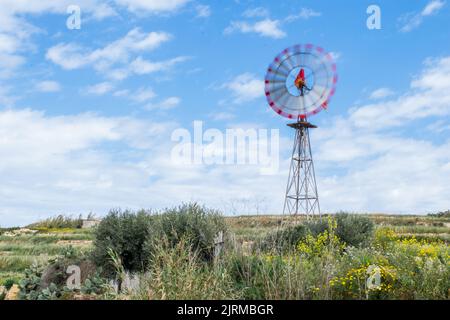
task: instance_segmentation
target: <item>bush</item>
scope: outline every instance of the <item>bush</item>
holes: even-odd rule
[[[147,270],[153,254],[163,238],[167,240],[170,246],[174,247],[182,238],[187,240],[192,248],[203,261],[212,261],[214,254],[214,239],[220,231],[226,232],[225,219],[216,211],[207,209],[196,204],[188,204],[153,215],[143,210],[136,213],[128,211],[113,210],[104,218],[95,231],[94,249],[92,254],[93,260],[99,266],[103,267],[104,275],[113,276],[117,274],[117,263],[121,264],[125,270],[132,273],[141,272]]]
[[[362,246],[367,244],[371,241],[373,236],[374,224],[370,218],[366,216],[344,213],[338,213],[335,217],[337,223],[337,227],[336,232],[337,236],[348,245],[356,247]]]
[[[259,244],[259,248],[264,251],[268,251],[285,252],[295,250],[298,243],[302,240],[309,234],[315,236],[327,230],[328,226],[327,222],[325,219],[308,221],[302,224],[286,226],[268,234]]]
[[[149,237],[150,231],[150,223],[153,217],[143,210],[135,213],[129,211],[111,210],[109,214],[102,220],[95,231],[94,248],[92,254],[92,258],[96,265],[102,267],[104,274],[108,276],[114,276],[116,272],[116,268],[110,254],[111,250],[117,255],[126,271],[135,272],[144,271],[148,265],[149,257],[144,249],[144,245]]]
[[[218,211],[211,210],[194,203],[195,204],[185,204],[175,208],[167,210],[161,214],[155,215],[151,223],[151,231],[145,245],[147,256],[151,256],[157,246],[163,238],[167,240],[170,246],[174,248],[179,241],[184,238],[203,261],[211,261],[214,257],[214,239],[220,231],[226,233],[226,224],[224,218],[220,215]]]
[[[29,225],[28,228],[35,229],[50,229],[71,228],[81,228],[82,226],[82,218],[81,214],[78,218],[74,218],[62,215],[58,215],[58,216],[46,219],[42,221]]]
[[[298,225],[294,226],[288,226],[284,228],[281,228],[273,232],[271,232],[259,242],[259,249],[265,251],[269,251],[284,252],[295,247],[299,241],[299,240],[304,238],[308,232],[306,227],[303,225]]]
[[[13,279],[6,279],[3,284],[6,289],[9,290],[13,285],[17,283],[17,281]]]

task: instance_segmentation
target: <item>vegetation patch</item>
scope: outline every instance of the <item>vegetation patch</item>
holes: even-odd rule
[[[292,218],[276,216],[223,217],[216,211],[194,204],[188,204],[161,211],[128,211],[114,210],[94,229],[78,229],[66,225],[59,228],[40,226],[25,232],[17,228],[4,230],[0,236],[0,286],[9,288],[19,284],[21,299],[443,299],[449,299],[450,278],[449,219],[446,215],[412,216],[335,214],[308,221],[305,217]],[[81,288],[67,288],[67,267],[73,263],[82,269]],[[138,281],[133,287],[126,283],[131,274]],[[222,248],[221,255],[215,255],[216,245]],[[223,239],[216,238],[219,233],[224,235]],[[117,286],[110,285],[115,279]]]

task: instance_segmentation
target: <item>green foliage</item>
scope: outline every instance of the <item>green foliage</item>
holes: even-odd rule
[[[271,232],[258,243],[258,248],[264,251],[269,251],[284,252],[289,250],[295,247],[299,241],[307,236],[308,231],[304,224],[299,224],[299,225],[283,227],[273,232]]]
[[[81,214],[78,218],[73,218],[68,216],[60,215],[54,217],[46,219],[42,221],[29,225],[28,228],[33,229],[38,229],[43,228],[50,229],[73,228],[81,228],[82,226],[82,218]]]
[[[96,264],[103,267],[106,275],[111,276],[117,276],[117,260],[121,263],[125,271],[134,272],[141,272],[147,269],[156,247],[160,242],[162,238],[166,239],[171,246],[175,246],[181,238],[187,239],[192,247],[204,261],[212,261],[214,249],[214,238],[219,231],[226,231],[226,226],[223,217],[216,211],[207,209],[196,204],[187,204],[156,214],[151,214],[145,211],[135,213],[128,211],[122,212],[118,210],[111,211],[100,223],[95,232],[94,248],[92,256]]]
[[[226,224],[224,219],[216,210],[210,210],[195,204],[186,204],[166,211],[160,214],[155,215],[151,225],[151,231],[148,239],[146,243],[146,250],[150,256],[163,238],[167,240],[170,246],[174,247],[181,239],[185,239],[202,260],[207,261],[212,261],[214,254],[214,239],[220,231],[225,233],[226,229]]]
[[[94,248],[92,254],[92,258],[95,263],[103,268],[105,275],[113,277],[116,273],[116,269],[110,255],[112,249],[120,259],[126,271],[135,272],[144,271],[149,263],[149,257],[148,252],[144,250],[144,245],[148,238],[151,231],[151,222],[153,218],[150,214],[144,211],[140,211],[136,213],[129,211],[112,210],[101,222],[95,231]]]
[[[335,215],[337,226],[336,232],[337,236],[348,245],[356,247],[366,245],[371,241],[373,234],[374,224],[368,217],[360,215],[354,214],[343,213],[339,213]]]
[[[437,217],[439,217],[450,218],[450,210],[445,210],[447,211],[436,212],[438,213],[432,213],[428,214],[428,216]]]
[[[277,228],[280,217],[265,217],[225,218],[232,231],[227,230],[222,217],[213,218],[217,212],[194,205],[185,205],[155,214],[143,211],[141,220],[136,217],[139,213],[127,212],[131,217],[112,219],[103,230],[104,261],[96,266],[83,266],[92,272],[87,278],[83,277],[81,290],[68,290],[65,286],[66,275],[60,279],[58,275],[65,269],[67,263],[81,265],[86,261],[80,250],[68,247],[61,250],[60,240],[91,239],[91,231],[84,233],[85,229],[78,229],[75,234],[40,233],[14,236],[0,235],[0,284],[11,284],[15,278],[21,288],[20,297],[27,299],[243,299],[450,299],[450,250],[446,238],[449,234],[446,217],[369,215],[359,216],[339,214],[333,219],[306,221],[292,219],[290,226]],[[106,265],[118,281],[125,272],[125,262],[140,247],[141,255],[136,262],[138,275],[141,281],[139,290],[114,293],[100,269]],[[219,230],[225,230],[228,240],[221,256],[211,262],[214,241],[212,240]],[[367,277],[373,274],[373,267],[380,269],[381,285],[373,287],[368,286]],[[373,238],[367,218],[378,223]],[[23,273],[33,260],[39,260],[40,264],[33,265]],[[254,249],[261,249],[251,251],[245,250],[255,244]],[[242,237],[234,237],[232,232],[236,233]]]
[[[90,277],[85,280],[81,287],[81,293],[85,294],[86,295],[99,295],[103,294],[110,289],[107,280],[101,276],[101,271],[94,273],[91,277]]]
[[[323,218],[309,220],[304,223],[305,226],[308,231],[308,235],[309,234],[313,236],[317,236],[325,231],[329,229],[330,221],[329,222],[330,217],[321,217]]]
[[[291,250],[296,247],[299,242],[303,240],[309,235],[314,237],[329,229],[328,220],[325,218],[307,221],[302,224],[292,225],[279,229],[269,234],[258,243],[261,250],[268,251],[274,250],[278,252],[285,252]],[[372,238],[374,224],[368,217],[357,215],[352,215],[345,213],[340,213],[335,216],[337,227],[335,231],[340,240],[351,246],[361,246],[369,243]]]
[[[34,263],[31,267],[25,270],[25,276],[19,283],[20,293],[19,295],[20,299],[29,300],[38,300],[40,293],[40,282],[42,274],[44,267]]]
[[[15,284],[17,283],[15,279],[6,279],[3,284],[4,287],[8,290]]]
[[[194,299],[198,300],[221,299],[240,299],[240,292],[234,286],[233,282],[227,270],[218,263],[214,264],[205,263],[198,251],[193,250],[190,239],[186,239],[180,238],[178,242],[174,245],[166,238],[162,238],[154,247],[152,255],[152,264],[149,270],[141,278],[141,288],[139,292],[131,298],[138,299],[147,299],[151,300],[158,299],[180,300]]]
[[[273,232],[269,233],[266,237],[261,240],[259,244],[259,248],[264,251],[288,252],[294,250],[299,242],[303,239],[305,239],[308,234],[315,236],[321,233],[328,228],[327,220],[323,219],[316,219],[318,220],[307,221],[302,224],[293,225],[289,225],[285,227],[282,227]]]

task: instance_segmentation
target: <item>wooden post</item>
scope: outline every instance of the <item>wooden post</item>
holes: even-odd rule
[[[224,245],[223,232],[224,231],[220,231],[214,239],[214,257],[216,260],[219,256],[222,250]]]

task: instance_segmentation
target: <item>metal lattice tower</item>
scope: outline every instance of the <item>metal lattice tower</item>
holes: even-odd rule
[[[328,109],[330,100],[335,93],[338,80],[337,67],[332,54],[327,52],[321,47],[310,44],[297,44],[284,50],[278,54],[268,68],[265,79],[265,96],[270,107],[279,115],[296,122],[287,125],[295,129],[295,138],[288,181],[286,190],[283,214],[296,215],[304,214],[309,218],[320,214],[320,209],[309,135],[309,129],[317,127],[307,121],[308,118]]]
[[[290,171],[287,185],[285,201],[283,213],[293,215],[305,214],[309,218],[315,215],[320,215],[320,208],[313,161],[309,133],[309,128],[317,128],[305,119],[288,125],[296,130],[291,162]]]

